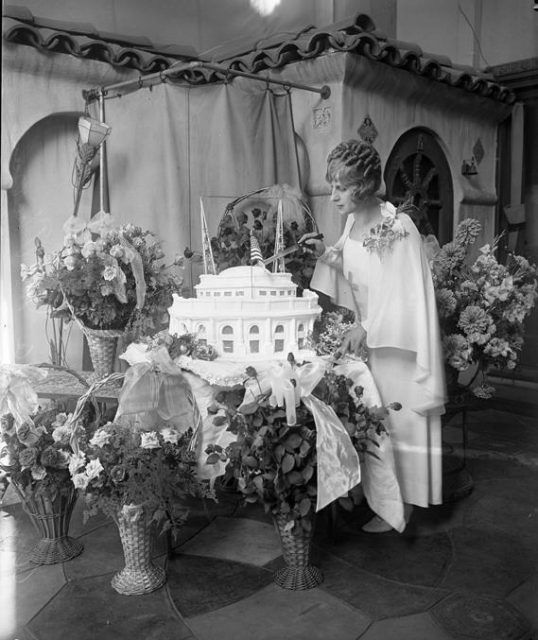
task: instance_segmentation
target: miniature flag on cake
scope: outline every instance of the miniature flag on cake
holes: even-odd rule
[[[258,240],[251,230],[250,237],[250,261],[251,265],[255,265],[259,263],[264,267],[262,252]]]

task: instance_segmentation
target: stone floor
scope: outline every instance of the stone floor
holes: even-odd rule
[[[84,526],[78,505],[72,519],[71,534],[83,542],[85,549],[79,557],[60,565],[36,566],[27,562],[28,551],[36,542],[36,536],[19,503],[8,489],[0,510],[0,639],[5,640],[345,640],[506,640],[538,640],[538,421],[531,411],[508,410],[499,401],[486,409],[469,414],[466,471],[446,475],[453,499],[438,507],[415,510],[405,533],[365,534],[359,528],[372,515],[364,503],[352,513],[338,511],[335,522],[322,512],[316,525],[314,559],[325,578],[319,587],[305,591],[288,591],[277,586],[272,579],[274,570],[283,565],[279,541],[272,523],[257,506],[242,507],[236,493],[222,493],[218,504],[197,502],[170,555],[166,552],[163,540],[157,541],[155,560],[167,569],[166,586],[145,596],[121,596],[110,587],[111,578],[124,564],[116,525],[103,518],[93,518]],[[447,451],[461,460],[461,416],[457,416],[443,429]]]

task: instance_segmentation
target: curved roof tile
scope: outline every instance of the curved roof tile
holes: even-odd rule
[[[495,100],[510,104],[515,101],[515,94],[495,82],[492,76],[469,67],[453,64],[448,57],[423,52],[419,45],[389,38],[379,30],[369,16],[362,14],[320,29],[308,27],[294,34],[286,33],[255,41],[244,38],[224,44],[198,56],[193,48],[176,45],[154,45],[146,38],[129,37],[97,31],[92,25],[71,24],[34,17],[25,7],[8,7],[3,12],[7,19],[3,36],[7,41],[31,46],[42,50],[66,53],[77,57],[96,59],[113,65],[133,68],[143,73],[153,73],[167,69],[179,60],[204,59],[227,66],[231,69],[252,73],[279,68],[291,63],[314,58],[326,52],[340,51],[364,56],[374,61],[411,72],[444,84]],[[227,74],[207,69],[189,69],[179,73],[174,78],[196,85],[224,79]]]

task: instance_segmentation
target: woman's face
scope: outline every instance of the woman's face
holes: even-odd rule
[[[338,179],[331,182],[331,201],[334,202],[337,210],[342,215],[348,215],[356,211],[357,205],[353,198],[356,186],[344,186]]]

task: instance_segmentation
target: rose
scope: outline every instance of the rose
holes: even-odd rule
[[[89,444],[94,447],[98,447],[102,448],[105,445],[109,443],[111,436],[105,429],[99,429],[90,440]]]
[[[141,433],[141,440],[140,447],[145,449],[149,449],[158,448],[161,446],[158,439],[157,433],[154,431],[147,432]]]
[[[89,480],[88,476],[84,473],[80,473],[72,476],[72,482],[76,489],[86,489],[86,488],[88,484]]]
[[[115,266],[109,265],[107,266],[106,266],[102,273],[104,279],[108,281],[112,280],[116,277],[117,273],[117,269]]]
[[[46,469],[44,467],[36,465],[37,466],[32,467],[31,472],[32,478],[35,480],[42,480],[46,477],[47,473]]]
[[[92,241],[87,241],[84,245],[81,251],[82,255],[86,258],[90,258],[89,257],[97,252],[97,247],[96,243]]]
[[[166,427],[160,431],[164,441],[174,444],[178,443],[180,435],[176,430],[169,427]]]
[[[115,245],[111,247],[110,251],[110,255],[114,257],[115,258],[119,259],[123,258],[124,254],[124,248],[119,245]]]
[[[28,468],[33,466],[37,461],[38,453],[38,449],[34,447],[29,447],[20,452],[19,457],[19,462],[22,468]]]
[[[93,479],[98,477],[99,475],[104,469],[99,459],[92,459],[86,466],[86,470],[85,472],[87,476],[89,481]]]
[[[41,456],[41,464],[46,467],[59,467],[62,461],[61,457],[58,450],[51,446],[49,446],[42,451]]]
[[[0,431],[4,434],[9,436],[14,434],[14,430],[15,422],[13,415],[9,414],[1,416],[0,421]]]
[[[25,422],[17,427],[17,436],[20,442],[27,446],[32,446],[38,442],[40,436],[35,429],[32,423],[28,422]]]
[[[119,484],[125,479],[126,475],[126,471],[124,467],[120,465],[115,465],[110,471],[110,477],[111,481],[115,484]]]
[[[55,427],[56,426],[61,426],[65,424],[68,418],[68,415],[64,412],[57,414],[55,419],[51,426]]]
[[[53,440],[61,445],[66,446],[70,443],[71,431],[68,427],[62,426],[58,426],[52,433]]]
[[[68,271],[72,271],[76,268],[77,259],[75,256],[69,255],[70,256],[66,256],[63,260],[63,262]]]

